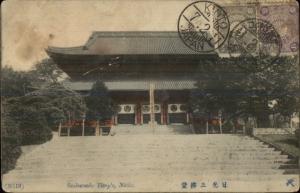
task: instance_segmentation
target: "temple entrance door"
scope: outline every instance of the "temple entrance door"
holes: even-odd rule
[[[188,120],[187,122],[188,116],[186,110],[186,105],[182,104],[168,104],[168,123],[171,124],[187,124]]]
[[[142,105],[142,123],[144,124],[148,124],[150,120],[150,105],[146,104]],[[156,123],[160,124],[162,123],[161,116],[161,104],[155,104],[154,109],[155,115],[155,119]]]
[[[119,104],[118,118],[117,122],[119,123],[117,124],[136,124],[136,115],[135,104],[121,104],[120,106]]]

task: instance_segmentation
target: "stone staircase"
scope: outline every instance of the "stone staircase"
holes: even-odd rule
[[[194,134],[193,129],[191,125],[176,124],[166,125],[162,125],[156,124],[154,128],[154,130],[149,124],[139,125],[131,125],[121,124],[119,125],[114,125],[112,128],[112,133],[113,133],[117,135],[138,135],[142,134],[143,135],[147,134],[162,135],[171,135],[190,134]]]
[[[38,146],[33,150],[21,156],[18,161],[15,169],[3,176],[3,182],[7,184],[12,183],[23,183],[23,191],[31,192],[36,191],[66,191],[70,192],[79,191],[84,192],[89,191],[149,191],[186,191],[181,184],[185,182],[204,182],[208,185],[202,188],[186,189],[190,191],[243,191],[244,185],[247,192],[256,191],[294,191],[299,185],[299,170],[297,170],[297,160],[293,160],[263,143],[250,137],[244,136],[224,134],[192,135],[117,135],[113,136],[65,137],[57,137],[49,142]],[[214,181],[223,182],[225,181],[228,185],[222,189],[211,186]],[[85,183],[86,187],[73,188],[72,183],[75,186]],[[293,180],[293,185],[286,185],[289,179]],[[121,186],[120,182],[128,185],[125,187]]]

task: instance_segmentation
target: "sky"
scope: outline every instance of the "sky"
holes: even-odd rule
[[[186,6],[198,0],[7,0],[1,3],[1,14],[2,24],[1,28],[2,42],[2,66],[8,65],[17,70],[29,70],[33,65],[47,56],[45,49],[49,46],[64,47],[81,46],[86,42],[93,31],[177,31],[177,22],[180,14]],[[295,33],[299,32],[298,25],[293,25],[293,20],[289,25],[285,20],[289,20],[288,13],[283,14],[285,17],[279,12],[276,20],[278,24],[277,29],[283,37],[289,34],[294,37],[286,37],[286,41],[295,38],[297,35],[289,33],[290,28],[295,28]],[[245,4],[246,0],[218,0],[214,0],[220,5],[230,1]],[[263,2],[282,2],[282,0],[260,0]],[[248,0],[246,2],[258,2],[255,0]],[[286,33],[283,29],[289,29]],[[294,20],[297,17],[293,16]]]
[[[34,64],[47,56],[44,50],[48,45],[62,47],[79,46],[85,43],[93,31],[176,31],[178,18],[182,10],[193,1],[185,0],[181,1],[171,0],[160,1],[154,0],[147,1],[143,0],[109,0],[36,0],[8,0],[1,4],[2,18],[2,65],[8,65],[17,70],[29,70]]]

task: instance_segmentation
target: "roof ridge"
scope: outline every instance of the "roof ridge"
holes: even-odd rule
[[[166,37],[173,38],[178,38],[178,32],[176,31],[93,31],[84,45],[84,47],[89,47],[93,44],[94,44],[97,38],[106,38],[104,37],[121,38],[135,37],[139,38],[143,37],[148,38],[162,37],[162,38]]]
[[[178,32],[176,31],[95,31],[89,36],[92,37],[101,35],[101,37],[109,37],[107,36],[116,37],[141,37],[145,36],[150,37],[155,37],[164,36],[162,37],[176,36],[176,37],[178,36]]]

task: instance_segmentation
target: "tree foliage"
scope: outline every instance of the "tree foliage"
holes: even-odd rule
[[[103,120],[110,119],[111,117],[115,112],[115,107],[113,102],[106,87],[102,81],[97,80],[93,85],[90,91],[89,96],[85,97],[86,104],[87,108],[87,114],[86,112],[87,119],[92,120]]]
[[[58,83],[59,79],[60,79],[63,77],[64,73],[51,58],[46,58],[35,64],[33,68],[30,72],[31,76],[34,80],[36,82],[53,84],[51,83]]]
[[[2,68],[1,69],[1,97],[7,98],[12,97],[24,96],[26,93],[32,91],[31,88],[32,84],[31,79],[28,73],[20,71],[15,71],[10,67],[6,66]]]
[[[259,127],[264,127],[268,126],[269,113],[279,113],[284,116],[290,116],[295,112],[299,111],[299,100],[298,96],[299,90],[299,68],[297,58],[296,56],[284,56],[277,59],[277,61],[264,70],[249,72],[240,70],[237,72],[228,73],[227,65],[231,65],[231,69],[236,69],[239,67],[234,65],[239,62],[249,63],[250,67],[252,60],[236,59],[231,58],[227,59],[221,58],[210,63],[206,63],[201,69],[207,77],[198,77],[199,79],[196,84],[197,89],[191,94],[190,106],[193,113],[200,112],[208,116],[211,114],[216,114],[216,112],[221,111],[226,115],[232,115],[227,118],[234,118],[243,116],[245,117],[252,116],[257,118]],[[270,101],[276,101],[275,106],[270,106]]]
[[[85,103],[84,99],[77,93],[71,90],[66,89],[62,85],[58,83],[54,83],[42,89],[33,92],[28,94],[28,99],[30,103],[30,101],[39,99],[41,103],[36,104],[44,106],[39,108],[44,113],[49,126],[52,128],[57,127],[59,123],[67,120],[71,114],[72,119],[80,119],[82,115],[86,110]],[[36,105],[35,103],[31,103],[31,105]]]

